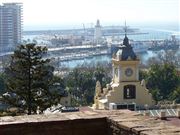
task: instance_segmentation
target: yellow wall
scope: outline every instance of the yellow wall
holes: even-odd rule
[[[140,84],[142,83],[139,80],[139,65],[140,61],[139,59],[135,60],[130,60],[122,61],[119,59],[112,59],[113,73],[113,77],[111,85],[112,90],[109,90],[106,95],[101,97],[99,101],[99,109],[109,108],[108,107],[110,102],[111,103],[121,104],[128,103],[136,103],[137,106],[146,106],[148,105],[149,107],[155,104],[154,99],[153,101],[151,93],[149,93],[148,89],[146,89],[145,83]],[[136,88],[136,97],[133,99],[124,99],[124,86],[126,86],[127,85],[134,85]],[[125,72],[127,68],[131,68],[133,72],[131,76],[127,76],[125,73]],[[116,68],[118,69],[118,73],[117,74],[115,70]]]
[[[129,61],[131,60],[127,61],[120,61],[115,60],[111,61],[113,62],[114,73],[115,72],[115,68],[119,68],[118,69],[120,73],[120,76],[113,75],[113,82],[117,83],[123,81],[139,81],[139,65],[140,61],[139,60],[135,61]],[[131,68],[133,71],[133,75],[129,77],[128,78],[125,74],[125,70],[128,68]]]
[[[108,91],[110,92],[106,95],[107,101],[108,99],[108,103],[130,103],[134,102],[139,105],[141,106],[145,106],[143,105],[148,104],[150,106],[154,105],[154,101],[152,100],[152,96],[146,88],[139,83],[141,82],[130,82],[132,83],[126,82],[121,82],[119,86],[115,87],[113,87],[111,91]],[[124,86],[127,85],[135,85],[136,87],[136,98],[134,99],[124,99]]]

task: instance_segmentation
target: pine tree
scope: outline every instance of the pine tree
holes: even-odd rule
[[[46,59],[43,57],[47,52],[47,48],[45,47],[37,46],[34,44],[28,44],[24,45],[21,45],[15,50],[10,63],[8,67],[4,70],[7,76],[7,90],[6,94],[3,95],[3,101],[11,106],[16,107],[21,109],[29,115],[36,112],[38,108],[41,112],[52,105],[57,97],[58,96],[53,93],[58,93],[50,90],[50,86],[52,85],[53,75],[54,68],[50,65],[50,59]]]

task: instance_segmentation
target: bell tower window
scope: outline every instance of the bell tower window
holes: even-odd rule
[[[136,97],[136,89],[135,85],[127,85],[125,86],[124,87],[124,99],[135,99]]]

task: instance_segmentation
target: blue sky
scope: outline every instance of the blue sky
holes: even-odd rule
[[[66,26],[77,27],[82,25],[83,22],[87,26],[89,26],[96,22],[97,19],[99,19],[103,25],[111,24],[115,25],[119,24],[123,24],[125,19],[130,23],[141,23],[139,24],[148,23],[160,23],[164,22],[167,23],[171,22],[179,24],[180,16],[180,0],[0,0],[0,3],[5,2],[23,2],[24,6],[23,8],[24,12],[23,15],[24,24],[24,28],[29,30],[33,27],[35,29],[53,28],[57,27]]]

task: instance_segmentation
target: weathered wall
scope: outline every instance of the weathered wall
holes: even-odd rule
[[[169,120],[163,120],[138,114],[135,112],[127,110],[115,110],[117,111],[109,110],[83,110],[85,111],[76,112],[62,113],[43,115],[35,115],[27,116],[29,115],[11,117],[11,116],[4,117],[0,117],[0,135],[157,135],[161,134],[166,135],[180,135],[180,127],[179,129],[180,119],[175,117],[173,120],[167,119]]]
[[[106,120],[105,118],[98,118],[94,119],[81,119],[61,121],[55,121],[39,122],[21,123],[13,124],[1,125],[0,128],[0,135],[108,135],[108,130]]]

